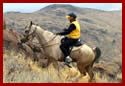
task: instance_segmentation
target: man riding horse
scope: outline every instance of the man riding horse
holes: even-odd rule
[[[70,55],[70,47],[77,43],[78,39],[79,41],[80,35],[80,26],[78,22],[79,21],[76,21],[77,16],[73,13],[71,13],[66,16],[68,19],[70,23],[70,24],[68,28],[69,29],[64,29],[64,31],[59,33],[56,33],[56,35],[68,35],[61,40],[61,43],[60,47],[65,57],[64,61],[65,63],[63,64],[67,65],[71,63],[69,62],[72,62],[72,58],[68,55]]]
[[[63,61],[63,59],[65,55],[65,65],[66,63],[68,67],[69,65],[69,63],[73,61],[77,63],[77,67],[81,74],[80,77],[84,76],[85,72],[86,74],[87,72],[90,77],[89,81],[91,82],[93,80],[94,76],[94,74],[92,68],[94,63],[99,59],[101,55],[101,51],[100,48],[97,47],[93,48],[90,47],[86,44],[82,45],[79,43],[80,33],[80,26],[78,22],[76,20],[76,15],[74,13],[70,13],[67,17],[71,24],[70,25],[68,29],[64,30],[64,32],[57,33],[57,35],[67,35],[67,37],[65,37],[61,40],[62,42],[61,46],[60,43],[56,43],[60,40],[61,36],[59,39],[55,39],[56,35],[50,32],[35,24],[31,21],[29,25],[26,26],[24,33],[25,35],[23,36],[25,37],[20,40],[22,44],[23,43],[28,42],[28,40],[32,40],[35,36],[36,38],[40,44],[41,48],[43,48],[43,52],[40,52],[48,58],[48,65],[52,62],[59,71],[59,67],[57,67],[58,63],[57,61]],[[77,51],[73,50],[74,52],[71,53],[72,59],[71,59],[69,55],[70,55],[71,48],[74,46],[78,46],[81,45],[81,47]],[[64,56],[63,57],[61,50],[64,52]],[[59,45],[61,48],[60,50]]]

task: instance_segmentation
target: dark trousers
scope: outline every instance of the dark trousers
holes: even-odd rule
[[[71,39],[67,37],[65,37],[61,40],[61,44],[60,47],[62,51],[63,52],[65,57],[66,57],[70,55],[70,47],[74,45],[78,40],[79,39]]]

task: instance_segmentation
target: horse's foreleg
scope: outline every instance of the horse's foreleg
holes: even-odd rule
[[[59,65],[57,61],[55,60],[54,59],[53,64],[54,68],[59,72]]]
[[[52,63],[52,62],[51,58],[48,58],[47,67]]]
[[[53,59],[52,58],[53,62],[52,60],[54,68],[57,70],[57,74],[59,78],[61,81],[62,83],[63,81],[60,74],[59,65],[57,60]]]

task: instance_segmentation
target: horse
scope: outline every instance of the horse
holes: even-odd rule
[[[48,63],[60,61],[60,62],[64,61],[64,56],[60,48],[60,45],[61,37],[56,35],[55,34],[51,32],[46,30],[47,29],[42,28],[38,25],[34,24],[31,20],[30,24],[28,24],[25,28],[24,32],[25,36],[25,40],[21,41],[24,43],[31,39],[31,38],[36,37],[36,40],[37,38],[40,44],[43,49],[45,55],[48,56],[48,61],[49,61]],[[84,44],[78,47],[73,47],[72,52],[71,50],[71,55],[70,55],[73,61],[77,63],[77,67],[79,70],[81,74],[81,76],[85,75],[87,72],[90,77],[89,81],[91,82],[93,80],[94,76],[94,74],[92,68],[94,63],[98,60],[101,55],[101,51],[100,48],[96,47],[95,48],[91,48],[86,44]]]

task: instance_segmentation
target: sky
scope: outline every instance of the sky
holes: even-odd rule
[[[108,11],[121,10],[122,8],[122,3],[4,3],[3,6],[3,12],[17,11],[15,12],[19,11],[17,12],[31,13],[35,11],[40,10],[40,9],[52,4],[68,4],[79,7],[84,8],[90,8],[103,10]]]

